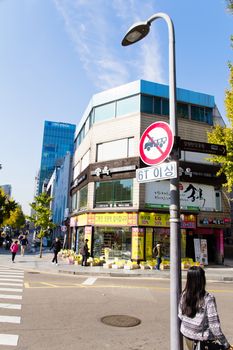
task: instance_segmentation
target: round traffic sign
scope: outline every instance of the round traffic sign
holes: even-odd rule
[[[149,165],[153,165],[162,163],[169,155],[171,151],[173,146],[174,138],[173,133],[170,127],[170,125],[163,121],[159,121],[152,124],[145,130],[140,140],[139,147],[140,156],[143,162]]]

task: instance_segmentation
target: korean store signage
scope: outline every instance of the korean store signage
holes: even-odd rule
[[[139,183],[157,181],[169,179],[178,177],[177,176],[177,163],[174,161],[171,162],[165,163],[160,164],[156,166],[137,169],[136,172],[136,178]]]
[[[202,211],[213,211],[217,210],[216,204],[214,187],[209,185],[199,184],[191,182],[180,182],[180,205],[181,209],[193,210]],[[170,202],[170,186],[169,181],[163,181],[158,183],[154,183],[150,182],[146,183],[145,198],[145,206],[148,208],[169,208]]]

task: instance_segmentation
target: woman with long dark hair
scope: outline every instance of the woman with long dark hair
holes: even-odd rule
[[[179,308],[179,317],[181,320],[181,332],[185,338],[187,346],[189,350],[200,349],[216,349],[212,346],[218,346],[219,349],[224,349],[233,350],[226,338],[222,332],[216,305],[215,297],[205,290],[206,283],[205,272],[201,267],[194,266],[188,269],[186,284],[181,296]]]

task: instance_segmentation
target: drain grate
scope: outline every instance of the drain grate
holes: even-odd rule
[[[109,315],[101,318],[101,322],[107,325],[118,327],[133,327],[139,325],[141,322],[141,320],[137,318],[131,316],[125,315]]]

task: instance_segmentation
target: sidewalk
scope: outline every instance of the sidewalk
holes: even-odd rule
[[[28,254],[27,252],[23,258],[17,253],[14,265],[11,261],[11,253],[0,248],[0,266],[11,267],[28,271],[34,271],[48,273],[59,273],[77,275],[119,277],[133,277],[169,279],[170,277],[170,271],[168,270],[163,271],[151,270],[131,270],[117,269],[119,270],[111,269],[107,269],[100,266],[92,267],[88,267],[77,265],[70,265],[65,261],[60,258],[58,266],[52,264],[51,262],[53,255],[50,251],[46,250],[43,253],[43,257],[39,258],[38,252]],[[233,261],[224,261],[227,266],[219,265],[205,267],[206,277],[207,280],[216,281],[233,281]],[[187,273],[186,271],[182,271],[182,278],[185,278]]]

